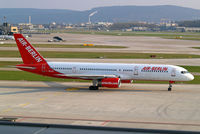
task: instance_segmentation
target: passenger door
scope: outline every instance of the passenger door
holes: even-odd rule
[[[77,71],[76,67],[73,67],[72,69],[72,73],[77,73]]]
[[[171,76],[174,77],[176,76],[176,69],[174,67],[171,72]]]

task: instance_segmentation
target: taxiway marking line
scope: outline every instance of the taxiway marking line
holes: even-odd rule
[[[23,104],[20,104],[21,107],[24,107],[30,104],[31,103],[27,103]]]
[[[13,109],[9,108],[2,111],[3,112],[8,112],[12,110]]]
[[[27,118],[20,118],[22,119],[18,119],[15,121],[20,122],[26,119]]]
[[[80,90],[77,88],[69,88],[64,90],[68,91],[71,91]]]
[[[49,128],[44,127],[46,128],[41,128],[41,129],[33,133],[35,134],[39,134],[46,130],[47,129]]]
[[[76,88],[68,88],[64,90],[69,91],[80,90],[82,88],[86,88],[84,87],[78,87]]]
[[[56,92],[52,95],[55,96],[62,94],[60,92]]]
[[[41,98],[38,100],[42,101],[48,99],[46,98]]]
[[[100,125],[104,126],[111,121],[108,120],[104,122]]]

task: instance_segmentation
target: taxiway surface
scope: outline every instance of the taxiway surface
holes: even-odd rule
[[[43,123],[66,124],[79,125],[102,126],[113,126],[122,127],[143,128],[164,129],[185,130],[193,130],[200,131],[200,85],[174,85],[173,92],[168,92],[167,89],[168,85],[164,84],[123,84],[121,88],[117,89],[112,89],[102,88],[98,91],[89,91],[88,87],[90,83],[77,83],[44,82],[11,81],[10,81],[0,81],[0,95],[1,99],[0,104],[0,117],[16,117],[18,122],[32,122]]]
[[[184,40],[166,39],[161,38],[157,37],[134,36],[120,36],[98,35],[80,34],[58,33],[53,33],[49,35],[34,35],[30,38],[28,38],[28,41],[33,44],[64,44],[62,45],[69,44],[84,44],[86,43],[98,45],[124,46],[128,48],[115,49],[101,48],[102,49],[96,48],[83,48],[79,49],[75,48],[37,48],[37,50],[42,51],[59,51],[86,52],[115,52],[136,53],[166,53],[187,54],[195,54],[200,55],[200,50],[192,48],[193,47],[200,47],[199,41]],[[50,39],[55,36],[58,36],[63,38],[66,42],[46,42]],[[3,47],[0,49],[5,50],[17,50],[17,48],[7,47],[3,48]],[[15,41],[5,41],[5,43],[15,43]]]
[[[88,87],[91,83],[77,83],[43,82],[11,81],[0,81],[0,119],[4,117],[10,117],[17,118],[16,122],[32,122],[43,123],[64,124],[79,125],[124,127],[139,128],[162,129],[187,130],[193,130],[200,131],[200,85],[175,85],[172,92],[167,91],[168,85],[164,84],[123,84],[121,88],[117,89],[112,89],[102,88],[98,91],[89,91]],[[124,52],[159,53],[172,53],[199,54],[200,50],[191,48],[200,46],[198,41],[172,40],[163,39],[155,37],[130,37],[95,35],[67,34],[53,34],[49,35],[33,35],[33,37],[28,39],[31,43],[41,43],[46,44],[48,39],[56,35],[61,37],[67,41],[62,44],[75,44],[92,43],[96,45],[113,45],[126,46],[129,48],[119,49],[98,49],[86,48],[82,49],[72,48],[57,48],[53,50],[58,51],[94,51],[101,52],[105,51],[110,52]],[[47,61],[89,62],[123,63],[169,64],[178,65],[187,65],[200,66],[200,59],[127,59],[73,59],[51,58]],[[0,61],[21,61],[21,58],[0,58]],[[17,48],[11,48],[2,47],[1,50],[17,50]],[[39,48],[38,50],[52,51],[52,49],[53,48]]]

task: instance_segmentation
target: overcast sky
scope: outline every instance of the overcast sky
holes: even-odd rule
[[[50,9],[63,9],[82,10],[87,10],[96,7],[105,6],[124,5],[176,5],[180,6],[193,8],[198,9],[200,9],[200,0],[0,0],[0,8],[31,8]]]

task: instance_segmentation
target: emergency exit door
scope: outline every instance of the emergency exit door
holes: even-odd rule
[[[139,75],[139,68],[140,67],[136,66],[134,68],[134,75],[137,75],[135,76]]]

